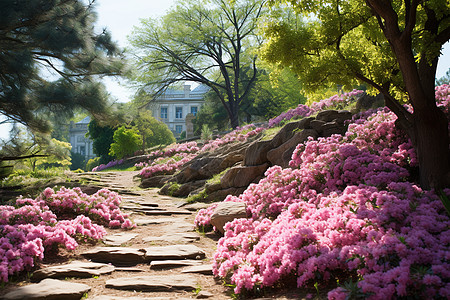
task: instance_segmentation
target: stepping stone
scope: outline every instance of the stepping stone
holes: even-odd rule
[[[115,289],[124,290],[128,290],[148,292],[168,292],[184,290],[187,291],[191,291],[197,288],[197,283],[196,278],[189,275],[178,275],[160,276],[154,275],[156,276],[143,276],[127,278],[122,278],[107,280],[106,283],[106,287]]]
[[[111,296],[104,295],[100,296],[97,296],[91,299],[91,298],[88,299],[92,300],[192,300],[192,298],[188,298],[172,297],[129,297]]]
[[[107,274],[111,274],[115,269],[115,267],[107,264],[89,262],[75,261],[68,264],[60,265],[41,269],[34,272],[32,276],[32,281],[39,281],[46,278],[63,278],[70,277],[85,278]]]
[[[195,266],[201,264],[201,261],[193,260],[166,260],[162,261],[152,261],[150,264],[150,269],[156,269],[154,270],[161,269],[166,269],[182,267],[191,266]]]
[[[194,225],[191,223],[183,221],[179,222],[173,222],[172,224],[164,226],[163,232],[179,232],[177,233],[186,232],[193,232],[194,228]]]
[[[3,300],[10,300],[25,299],[29,300],[36,299],[42,300],[43,299],[54,299],[75,300],[80,300],[84,294],[92,289],[88,285],[77,283],[72,283],[67,281],[63,281],[54,279],[43,279],[40,283],[19,287],[3,296]]]
[[[214,296],[214,294],[210,292],[206,291],[201,291],[197,294],[196,298],[199,299],[204,299],[209,298]]]
[[[132,233],[122,232],[124,233],[119,233],[111,235],[106,236],[103,241],[104,243],[108,245],[119,246],[128,242],[136,237],[138,235]]]
[[[207,275],[213,275],[212,269],[212,265],[210,264],[202,264],[204,265],[193,266],[182,270],[181,273],[193,273]]]
[[[180,243],[187,242],[185,243],[193,242],[199,240],[200,240],[200,236],[197,234],[193,232],[187,232],[183,233],[171,233],[161,236],[153,236],[147,237],[143,239],[145,242],[155,242],[159,241],[174,242],[182,242]]]
[[[163,260],[167,260],[198,259],[203,259],[206,255],[204,251],[198,247],[194,245],[174,245],[170,246],[166,246],[152,247],[145,248],[146,254],[146,261]]]
[[[151,225],[157,225],[159,224],[172,222],[175,220],[171,218],[134,218],[133,221],[136,225],[140,226]]]
[[[129,267],[117,267],[116,266],[115,271],[120,272],[144,272],[145,270],[139,268]]]
[[[147,215],[191,215],[192,213],[192,212],[185,210],[167,210],[159,209],[161,210],[155,209],[142,209],[138,211],[141,212]]]
[[[145,262],[145,256],[146,250],[142,249],[138,249],[125,247],[98,247],[81,254],[86,258],[96,262],[109,263],[119,266],[131,266],[143,263]]]

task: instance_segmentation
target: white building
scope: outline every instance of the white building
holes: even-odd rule
[[[81,154],[85,157],[86,161],[97,156],[93,152],[93,147],[92,140],[85,136],[88,131],[88,125],[90,121],[90,117],[89,116],[76,123],[71,122],[69,128],[69,140],[72,147],[72,152]]]
[[[192,90],[190,85],[184,85],[184,90],[177,90],[169,89],[149,104],[149,108],[152,112],[153,117],[165,123],[174,134],[178,138],[182,132],[186,130],[186,115],[191,113],[195,116],[197,114],[204,102],[204,95],[210,89],[206,86],[200,85]]]

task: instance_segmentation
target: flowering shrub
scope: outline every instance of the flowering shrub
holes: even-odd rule
[[[109,162],[105,165],[106,164],[101,164],[98,166],[93,168],[92,171],[93,172],[97,172],[110,168],[114,166],[119,165],[123,163],[123,159],[119,159],[121,160],[114,160]]]
[[[139,175],[142,178],[148,178],[152,176],[166,174],[172,174],[179,170],[183,165],[191,160],[201,153],[214,150],[222,145],[238,141],[244,141],[251,137],[256,135],[264,129],[262,128],[258,128],[251,124],[237,129],[225,135],[221,138],[209,141],[200,149],[196,142],[191,142],[172,145],[167,148],[163,151],[157,151],[150,153],[148,157],[153,161],[149,162],[142,162],[135,165],[136,168],[142,169]]]
[[[273,127],[278,125],[284,121],[288,121],[296,117],[307,117],[322,110],[329,109],[342,109],[348,105],[352,102],[355,101],[356,97],[361,95],[364,91],[357,90],[353,90],[352,92],[335,95],[327,99],[312,103],[310,108],[309,106],[303,104],[299,104],[296,108],[289,110],[270,120],[269,121],[269,127]]]
[[[246,203],[251,219],[237,219],[225,225],[225,233],[218,243],[218,247],[213,259],[213,272],[235,286],[236,293],[281,283],[287,278],[295,276],[299,287],[321,280],[334,280],[344,273],[358,279],[355,289],[350,290],[343,286],[333,290],[327,295],[331,299],[346,299],[360,295],[370,299],[388,299],[412,296],[420,298],[450,298],[450,267],[449,256],[450,234],[450,220],[438,196],[432,191],[421,190],[411,179],[411,171],[417,167],[417,157],[411,144],[404,134],[394,127],[396,116],[385,109],[380,109],[364,113],[352,121],[345,136],[334,135],[328,138],[311,139],[297,147],[290,163],[292,170],[274,166],[266,171],[266,177],[257,184],[252,184],[240,197],[228,196],[224,201],[241,201]],[[442,106],[447,110],[449,90],[442,87],[436,90]],[[208,212],[202,211],[198,217],[200,224],[208,224]],[[450,188],[443,192],[449,197]]]
[[[33,267],[36,259],[42,260],[47,249],[52,249],[59,246],[72,250],[78,246],[78,242],[84,242],[90,240],[101,240],[107,233],[102,224],[114,227],[131,228],[135,226],[126,216],[120,212],[119,205],[121,201],[120,196],[107,190],[101,190],[91,196],[82,193],[80,189],[76,188],[72,190],[63,188],[56,193],[53,189],[47,188],[37,199],[18,198],[14,206],[0,206],[0,281],[7,282],[9,276]]]
[[[217,206],[217,204],[213,204],[208,207],[208,208],[199,210],[194,221],[194,224],[196,228],[202,232],[208,232],[206,231],[216,230],[214,229],[211,223],[211,217],[214,211]]]

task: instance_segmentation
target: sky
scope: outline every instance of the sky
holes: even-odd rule
[[[96,0],[96,10],[98,15],[97,24],[99,30],[106,27],[111,33],[113,41],[117,42],[120,47],[125,48],[129,46],[127,37],[132,31],[134,26],[140,26],[140,19],[150,18],[148,17],[156,18],[163,15],[174,5],[176,0],[129,0],[125,1],[121,0]],[[104,82],[108,91],[113,98],[120,102],[127,102],[133,97],[133,91],[126,87],[125,81],[120,81],[116,79],[108,78]],[[437,74],[437,78],[443,77],[450,66],[450,41],[444,47],[443,54],[439,61]],[[0,138],[7,138],[9,129],[0,125]]]

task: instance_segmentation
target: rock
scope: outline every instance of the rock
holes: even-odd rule
[[[298,145],[298,144],[302,143],[307,140],[310,136],[314,138],[318,137],[317,131],[310,129],[306,129],[296,133],[292,138],[277,148],[273,149],[268,152],[267,156],[272,165],[277,165],[281,166],[285,168],[289,166],[289,162],[295,149]]]
[[[255,179],[260,178],[263,176],[269,165],[267,163],[257,166],[236,166],[232,168],[225,173],[221,179],[221,183],[223,188],[236,187],[247,187],[251,183],[255,181]]]
[[[197,294],[196,298],[199,299],[204,299],[209,298],[214,296],[215,295],[210,292],[205,291],[201,291]]]
[[[139,187],[144,188],[156,187],[161,188],[170,178],[170,176],[164,175],[160,175],[156,176],[152,176],[148,178],[143,179],[139,186]]]
[[[228,195],[232,195],[237,196],[243,193],[247,187],[243,187],[239,188],[231,187],[232,188],[228,188],[216,191],[209,194],[205,197],[205,201],[210,202],[218,202],[224,200]]]
[[[145,248],[146,254],[146,261],[163,260],[167,260],[198,259],[203,259],[206,255],[204,251],[196,246],[192,245],[174,245],[170,246],[157,246]]]
[[[214,192],[218,191],[222,189],[222,185],[221,183],[217,183],[215,184],[206,184],[205,187],[205,191],[207,194],[208,195]]]
[[[272,144],[271,141],[256,141],[250,145],[245,152],[245,159],[244,157],[243,165],[248,166],[256,166],[261,165],[267,162],[267,152],[272,148]]]
[[[276,148],[278,147],[287,141],[292,138],[295,133],[295,130],[301,129],[306,125],[304,124],[308,123],[312,121],[308,117],[308,121],[305,121],[304,119],[297,122],[288,123],[282,128],[280,130],[272,139],[271,142],[271,146],[272,148]]]
[[[119,246],[128,242],[136,237],[138,235],[133,233],[121,232],[123,233],[112,234],[114,235],[109,235],[104,238],[103,242],[108,245]]]
[[[324,124],[322,127],[322,136],[325,137],[329,137],[334,134],[345,134],[346,128],[345,126],[334,121],[333,122],[329,122]]]
[[[145,255],[147,250],[143,249],[140,249],[124,247],[98,247],[81,254],[86,258],[96,262],[108,263],[112,263],[116,266],[132,266],[143,263],[146,261]]]
[[[322,128],[325,123],[326,125],[326,122],[321,120],[312,120],[310,123],[311,128],[315,130],[320,136],[322,133]]]
[[[100,296],[97,296],[91,299],[94,300],[188,300],[192,298],[181,298],[177,296],[171,297],[151,297],[153,296],[145,297],[129,297],[111,296],[104,295]]]
[[[204,186],[206,182],[206,180],[196,180],[198,181],[194,181],[188,182],[180,186],[180,188],[174,192],[173,193],[172,195],[175,197],[186,197],[193,191],[199,188]]]
[[[183,233],[170,233],[160,236],[151,236],[143,238],[143,241],[148,242],[155,242],[162,241],[170,243],[175,243],[173,242],[182,243],[188,243],[196,241],[200,239],[200,237],[197,233],[191,232],[185,232]]]
[[[381,94],[374,96],[363,94],[362,96],[358,98],[355,108],[356,111],[358,112],[370,109],[372,109],[385,106],[384,96]]]
[[[90,291],[91,287],[87,285],[78,283],[74,283],[53,279],[43,279],[40,283],[27,285],[25,286],[15,288],[12,292],[7,293],[2,299],[7,300],[16,300],[20,299],[27,300],[37,299],[41,300],[46,299],[51,299],[55,300],[59,299],[70,300],[77,300],[81,299],[86,292]]]
[[[247,214],[246,210],[245,203],[241,202],[220,202],[214,211],[211,217],[211,224],[218,230],[222,233],[224,233],[224,226],[226,223],[238,218],[246,218]]]
[[[165,260],[163,261],[152,261],[150,265],[151,270],[152,269],[167,269],[183,267],[190,266],[196,266],[202,263],[200,262],[202,261],[194,260]]]
[[[317,120],[325,122],[325,123],[330,122],[334,120],[338,117],[339,113],[337,110],[323,110],[325,111],[321,111],[317,114],[316,119]]]
[[[197,288],[197,283],[196,278],[188,275],[180,275],[158,276],[142,276],[127,278],[122,278],[107,280],[106,283],[106,287],[115,289],[126,290],[149,292],[170,292],[182,290],[191,291]]]
[[[213,275],[212,269],[212,265],[208,264],[209,265],[202,264],[204,265],[193,266],[182,270],[181,273],[194,273],[206,275]]]
[[[63,278],[67,277],[86,278],[107,274],[111,274],[115,269],[115,267],[107,264],[89,262],[75,261],[68,264],[54,266],[40,269],[34,272],[32,276],[32,281],[39,281],[46,278]]]
[[[134,218],[133,221],[136,225],[140,226],[151,225],[155,225],[160,224],[173,222],[173,219],[171,218],[145,218],[139,217],[141,218]]]

